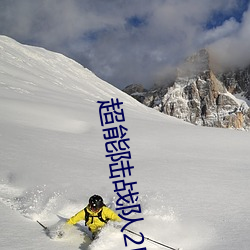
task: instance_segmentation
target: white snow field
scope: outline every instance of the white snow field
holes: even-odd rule
[[[65,223],[58,216],[68,218],[86,206],[90,195],[97,194],[102,195],[106,204],[115,210],[116,195],[112,181],[109,177],[109,160],[106,156],[105,143],[100,122],[98,101],[109,101],[113,98],[120,98],[126,119],[123,124],[128,130],[129,144],[134,168],[130,177],[126,177],[126,181],[137,181],[135,188],[139,193],[139,201],[142,207],[143,221],[131,224],[128,228],[136,232],[141,232],[147,237],[172,247],[187,250],[250,250],[250,132],[194,126],[145,107],[124,93],[100,79],[87,69],[65,56],[40,48],[22,45],[8,37],[0,36],[0,210],[1,214],[0,231],[0,249],[7,250],[19,249],[101,250],[134,249],[145,247],[149,249],[168,249],[146,240],[139,246],[131,242],[125,247],[122,233],[110,222],[102,231],[98,239],[91,243],[85,233],[84,222],[70,228],[61,239],[48,237],[36,220],[40,221],[52,229],[58,224]]]

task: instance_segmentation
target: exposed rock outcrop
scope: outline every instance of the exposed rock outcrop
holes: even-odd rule
[[[215,75],[210,66],[209,52],[205,48],[189,58],[177,69],[177,76],[171,87],[167,86],[155,87],[148,91],[144,90],[142,86],[138,87],[135,92],[129,93],[138,100],[148,106],[156,109],[168,115],[174,116],[197,125],[228,128],[243,129],[248,129],[250,126],[250,113],[249,108],[246,102],[235,97],[233,94],[238,93],[243,93],[247,98],[250,94],[249,87],[249,69],[246,71],[229,72],[218,75]],[[133,89],[131,85],[129,89]]]

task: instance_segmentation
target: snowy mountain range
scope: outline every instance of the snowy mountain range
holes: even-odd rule
[[[136,232],[141,232],[147,237],[172,247],[187,250],[233,250],[237,249],[248,250],[250,245],[250,204],[249,197],[250,193],[249,148],[250,134],[242,131],[195,126],[159,112],[140,103],[133,98],[97,77],[85,67],[62,55],[40,48],[23,45],[5,36],[0,36],[0,198],[1,221],[0,226],[0,249],[9,250],[20,249],[100,250],[135,249],[142,247],[148,249],[166,249],[161,246],[145,240],[141,246],[130,243],[125,247],[122,233],[110,222],[102,231],[96,241],[90,242],[87,229],[82,222],[65,231],[63,238],[49,238],[36,221],[42,221],[51,231],[65,223],[65,219],[70,217],[85,207],[91,194],[100,194],[107,206],[116,211],[117,195],[114,191],[114,185],[110,179],[109,160],[106,156],[105,143],[99,115],[99,101],[109,101],[113,98],[118,98],[122,102],[125,118],[123,125],[127,128],[132,164],[131,176],[126,177],[126,182],[137,182],[136,189],[139,193],[138,201],[141,205],[144,220],[131,224],[128,228]],[[130,214],[131,218],[136,218],[137,214]]]
[[[215,66],[208,50],[204,49],[188,58],[177,70],[176,80],[170,85],[154,86],[151,90],[146,90],[139,85],[130,85],[123,90],[147,106],[154,108],[163,113],[176,117],[193,124],[212,127],[216,127],[242,129],[248,130],[250,126],[250,111],[249,107],[250,99],[250,67],[243,69],[219,71]]]

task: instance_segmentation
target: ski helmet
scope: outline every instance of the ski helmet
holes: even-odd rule
[[[97,195],[94,195],[90,197],[89,201],[89,205],[91,210],[98,210],[102,207],[104,206],[103,200],[101,196]]]

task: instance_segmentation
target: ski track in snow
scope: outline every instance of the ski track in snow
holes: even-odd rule
[[[102,231],[98,239],[93,242],[90,241],[87,230],[82,221],[79,225],[67,230],[62,240],[57,238],[57,231],[64,227],[65,219],[59,219],[57,214],[66,214],[68,218],[76,211],[81,210],[81,204],[64,199],[63,193],[51,193],[45,185],[28,190],[23,190],[13,186],[9,183],[0,183],[0,201],[9,208],[18,212],[22,216],[35,222],[36,220],[45,221],[46,225],[50,229],[50,233],[49,237],[56,241],[61,241],[71,245],[79,244],[79,249],[100,250],[98,249],[106,250],[116,246],[118,242],[123,243],[123,238],[122,233],[111,225],[106,226]],[[187,246],[182,250],[194,248],[198,249],[199,245],[204,245],[204,238],[199,234],[199,230],[203,231],[211,230],[205,226],[199,223],[195,225],[191,225],[187,222],[181,221],[173,209],[164,205],[164,196],[161,194],[157,194],[154,199],[149,202],[147,197],[142,197],[140,202],[144,207],[143,216],[145,220],[130,228],[136,232],[142,231],[145,237],[153,237],[154,240],[166,239],[170,246],[175,246],[177,249],[177,244]],[[146,240],[144,246],[150,249],[162,249],[156,244]],[[107,205],[115,210],[113,197],[110,199]],[[112,242],[109,241],[111,236]]]
[[[3,182],[0,186],[0,201],[4,204],[12,209],[17,211],[23,216],[34,221],[39,218],[42,219],[48,218],[48,217],[53,211],[57,206],[57,204],[60,199],[60,194],[56,193],[49,195],[47,195],[45,191],[46,187],[38,187],[32,190],[27,190],[25,191],[19,188],[14,187],[8,184],[3,184]]]
[[[83,249],[81,250],[91,249],[90,247],[92,242],[88,235],[87,229],[82,225],[77,227],[73,227],[67,230],[63,238],[58,238],[57,232],[62,229],[65,223],[65,220],[60,220],[56,215],[60,209],[62,205],[62,198],[60,194],[56,193],[50,195],[46,194],[46,186],[34,188],[33,190],[25,191],[19,188],[14,187],[9,184],[1,183],[0,186],[0,202],[11,209],[17,212],[22,216],[27,219],[34,221],[35,224],[37,220],[46,222],[50,232],[43,232],[38,224],[37,229],[54,241],[57,241],[69,247],[68,249]],[[68,211],[70,211],[69,207],[64,208]]]

